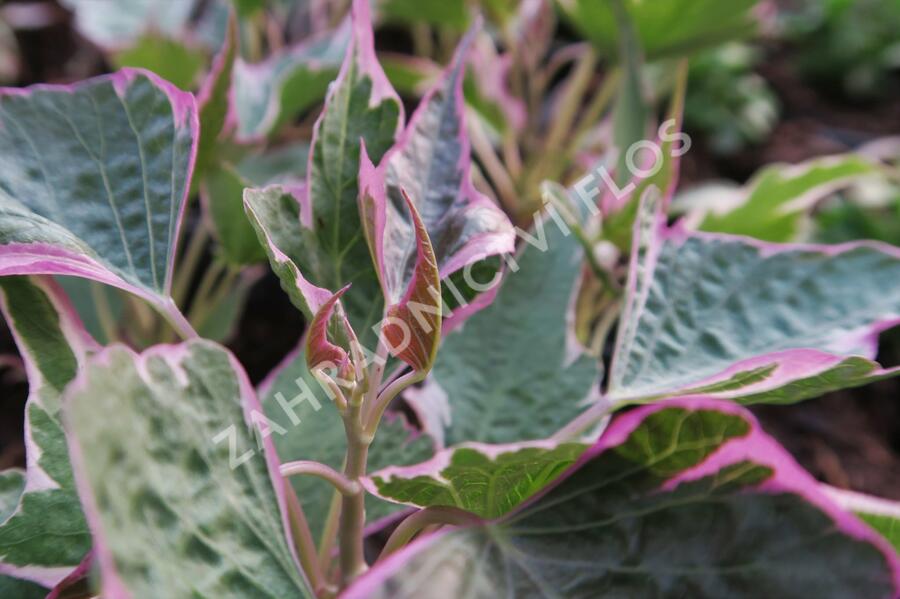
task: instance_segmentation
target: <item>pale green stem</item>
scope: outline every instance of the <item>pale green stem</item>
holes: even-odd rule
[[[307,475],[317,477],[330,483],[343,495],[348,496],[356,495],[362,492],[362,487],[358,481],[348,479],[342,474],[329,466],[318,462],[306,460],[300,460],[282,464],[280,468],[282,476],[287,477],[298,475]]]
[[[290,525],[295,547],[302,567],[310,582],[317,594],[326,588],[327,582],[323,576],[319,563],[314,542],[303,510],[290,483],[285,479],[283,481]]]
[[[427,374],[427,371],[411,371],[394,380],[379,394],[371,408],[367,417],[365,427],[365,431],[368,436],[374,437],[382,417],[387,408],[391,402],[397,395],[410,386],[423,380]]]
[[[376,563],[380,562],[393,553],[408,544],[418,534],[430,526],[437,525],[445,525],[462,526],[476,524],[482,521],[478,517],[471,513],[458,508],[446,506],[431,506],[415,512],[400,523],[388,539]]]

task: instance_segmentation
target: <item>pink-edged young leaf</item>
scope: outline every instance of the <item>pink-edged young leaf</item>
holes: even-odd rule
[[[343,468],[347,448],[346,433],[342,419],[331,396],[313,375],[307,365],[303,343],[287,356],[283,361],[258,387],[258,394],[273,432],[272,438],[282,463],[297,460],[314,460],[338,470]],[[403,414],[388,411],[382,421],[368,452],[367,468],[375,470],[394,465],[409,465],[427,460],[435,454],[434,439],[412,427]],[[334,486],[324,481],[310,476],[295,476],[290,478],[290,482],[300,499],[314,538],[321,538],[334,494]],[[366,494],[366,531],[377,531],[400,512],[409,508]]]
[[[76,491],[60,415],[60,395],[67,384],[72,381],[89,354],[97,349],[62,290],[50,278],[28,277],[2,277],[0,281],[0,305],[25,363],[29,384],[29,395],[25,409],[26,472],[14,470],[0,473],[0,480],[17,479],[19,484],[0,493],[0,577],[9,576],[25,579],[46,587],[53,587],[77,567],[91,547],[91,539]]]
[[[470,146],[466,132],[463,92],[464,69],[477,29],[477,25],[464,38],[441,79],[427,92],[397,142],[374,167],[378,158],[367,144],[360,163],[360,211],[366,221],[377,269],[386,295],[392,301],[402,294],[412,276],[417,258],[415,224],[406,209],[402,191],[406,192],[415,204],[430,238],[442,280],[465,266],[494,255],[513,252],[515,236],[512,225],[498,206],[474,188],[471,179]]]
[[[748,238],[719,234],[689,232],[681,225],[667,227],[658,206],[646,201],[636,231],[625,303],[614,354],[607,393],[615,403],[644,401],[686,393],[712,394],[745,402],[792,402],[897,374],[900,368],[884,369],[875,362],[879,334],[900,322],[900,249],[885,244],[861,242],[832,246],[768,243]]]
[[[465,528],[449,527],[424,537],[387,558],[356,581],[344,596],[349,599],[408,598],[431,595],[438,589],[449,596],[487,597],[686,596],[711,597],[868,597],[890,599],[900,591],[900,558],[882,538],[851,514],[841,510],[774,440],[761,431],[752,415],[733,403],[694,397],[645,406],[615,418],[599,440],[552,483],[500,519]]]
[[[200,138],[198,144],[194,183],[197,184],[214,163],[218,144],[223,136],[230,132],[234,127],[236,118],[231,105],[231,91],[235,61],[239,51],[238,23],[235,17],[232,13],[229,18],[222,46],[214,59],[209,72],[204,79],[197,96],[199,115]]]
[[[434,363],[441,336],[442,304],[440,275],[434,251],[428,233],[415,205],[405,191],[401,189],[402,194],[415,226],[416,260],[412,276],[403,297],[389,306],[382,330],[391,353],[404,361],[417,371],[428,372]]]
[[[338,76],[330,88],[323,111],[316,123],[304,185],[292,188],[275,186],[245,191],[244,202],[248,215],[269,255],[270,262],[295,304],[311,319],[324,298],[349,283],[354,284],[341,299],[349,321],[365,347],[376,347],[377,323],[384,313],[378,279],[365,238],[358,205],[358,179],[361,147],[364,142],[370,155],[377,160],[392,146],[402,121],[402,104],[389,83],[375,56],[369,4],[366,0],[355,0],[351,10],[351,39]]]
[[[66,392],[63,411],[78,489],[93,537],[103,597],[220,597],[224,596],[283,597],[314,597],[298,562],[288,521],[286,487],[271,437],[272,431],[252,388],[237,360],[217,344],[199,339],[175,346],[157,346],[139,355],[122,346],[110,346],[90,359]]]
[[[342,311],[335,315],[335,309],[341,297],[351,287],[348,285],[338,291],[327,301],[321,306],[310,324],[306,337],[306,355],[308,368],[312,371],[322,368],[331,368],[336,369],[340,377],[347,380],[350,375],[351,364],[348,350],[333,342],[329,335],[333,322],[340,334],[339,338],[346,342],[356,338]]]
[[[169,298],[176,243],[197,150],[198,120],[195,98],[146,71],[126,69],[71,85],[36,85],[26,89],[0,88],[0,274],[62,274],[89,278],[133,292],[160,307],[189,336],[193,331]]]

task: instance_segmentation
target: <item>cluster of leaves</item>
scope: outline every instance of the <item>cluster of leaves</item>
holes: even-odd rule
[[[394,60],[394,71],[425,90],[410,118],[375,52],[369,1],[359,0],[333,30],[249,65],[239,57],[262,8],[254,1],[237,3],[244,21],[207,19],[184,7],[154,13],[152,34],[176,40],[190,23],[220,23],[221,45],[196,98],[147,70],[130,68],[73,85],[0,91],[0,303],[26,365],[30,387],[26,416],[27,469],[0,472],[0,596],[27,597],[100,591],[104,597],[309,597],[546,596],[739,596],[896,597],[900,591],[896,504],[822,486],[800,468],[742,406],[755,403],[788,404],[900,374],[876,362],[879,333],[900,322],[900,249],[883,243],[857,242],[831,246],[794,243],[817,200],[880,166],[855,156],[765,170],[719,212],[682,198],[669,206],[675,185],[686,69],[680,67],[669,115],[676,133],[659,128],[659,169],[615,173],[623,188],[593,198],[583,186],[544,185],[542,213],[518,229],[490,196],[522,155],[540,165],[538,176],[568,179],[576,152],[541,163],[536,152],[563,145],[576,123],[599,123],[613,97],[611,147],[626,148],[648,128],[640,81],[641,60],[678,56],[744,32],[751,1],[736,9],[716,2],[560,2],[560,9],[596,47],[581,46],[560,99],[562,125],[522,125],[551,139],[534,146],[514,131],[516,103],[465,72],[479,62],[502,84],[514,79],[474,22],[465,3],[440,5],[440,18],[396,0],[383,4],[387,16],[428,34],[447,25],[459,43],[445,67],[421,80],[408,60]],[[308,324],[305,339],[261,385],[254,389],[239,362],[200,327],[230,317],[217,311],[248,267],[265,259]],[[159,341],[180,333],[184,341],[143,350],[94,338],[56,277],[75,277],[124,290],[139,317],[151,306],[171,325],[154,328]],[[550,4],[494,2],[483,5],[506,36],[522,74],[544,60],[552,35],[539,27]],[[109,30],[92,3],[70,0],[86,34],[110,46],[146,33],[140,10]],[[620,74],[584,106],[599,51],[616,57]],[[199,191],[205,224],[194,229],[180,261],[175,250],[193,189]],[[207,243],[205,226],[215,232],[217,253],[183,315],[187,292]],[[362,543],[398,522],[377,560],[365,560]],[[287,135],[319,101],[324,101],[304,144]],[[520,223],[537,207],[503,204]],[[531,186],[533,175],[520,164],[514,188]],[[401,394],[417,425],[390,407]],[[675,207],[689,214],[673,226],[666,221]],[[600,355],[611,347],[608,373]]]

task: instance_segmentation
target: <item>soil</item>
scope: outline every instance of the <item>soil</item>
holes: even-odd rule
[[[769,406],[753,408],[763,424],[814,476],[830,484],[900,500],[900,390],[900,378],[832,394],[816,400],[789,406]],[[694,149],[684,157],[682,181],[696,181],[709,178],[747,179],[760,165],[774,161],[796,162],[813,156],[850,150],[865,141],[892,133],[900,135],[900,104],[893,101],[862,105],[845,104],[805,85],[790,68],[789,49],[772,48],[758,72],[771,84],[782,104],[782,118],[772,136],[762,145],[745,149],[738,155],[727,158],[712,156],[700,137]],[[303,328],[303,321],[270,273],[254,286],[236,338],[230,345],[256,382],[261,379],[295,345]],[[100,72],[104,65],[99,54],[75,36],[64,13],[52,26],[16,34],[25,59],[18,84],[78,79]],[[22,368],[14,366],[0,368],[0,468],[25,465],[22,440],[23,410],[27,389]],[[900,365],[900,331],[894,331],[885,341],[880,358],[885,365]],[[16,348],[4,324],[0,326],[0,363],[15,362]]]

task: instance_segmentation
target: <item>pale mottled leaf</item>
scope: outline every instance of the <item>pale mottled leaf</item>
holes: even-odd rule
[[[105,596],[165,597],[312,597],[312,593],[298,565],[286,529],[284,485],[258,402],[236,360],[214,343],[198,340],[178,346],[160,346],[138,355],[121,346],[112,346],[91,359],[66,394],[65,416],[79,490],[91,527]]]
[[[188,22],[196,0],[167,0],[163,3],[156,0],[117,0],[113,2],[100,0],[61,0],[62,5],[74,12],[76,25],[80,33],[93,42],[104,48],[120,48],[130,44],[141,35],[149,31],[155,31],[171,37],[177,37]]]
[[[0,573],[18,576],[49,586],[56,584],[78,565],[91,546],[90,537],[75,489],[65,438],[58,414],[60,405],[59,394],[75,376],[79,365],[93,345],[61,290],[47,278],[0,277],[0,294],[4,313],[25,362],[29,378],[29,396],[25,411],[25,429],[27,469],[24,479],[19,471],[8,471],[2,474],[4,482],[0,507]],[[15,493],[16,480],[21,485]]]

